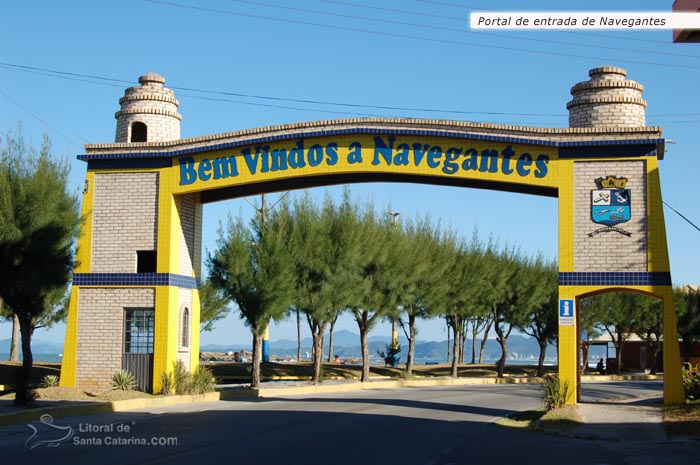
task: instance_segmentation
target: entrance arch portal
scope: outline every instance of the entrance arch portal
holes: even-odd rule
[[[141,85],[126,89],[117,118],[116,144],[87,144],[85,154],[77,157],[88,163],[82,208],[85,219],[79,240],[61,377],[62,386],[108,388],[111,375],[133,359],[142,359],[137,377],[149,378],[145,384],[159,392],[161,375],[180,359],[192,370],[198,366],[202,205],[209,202],[267,192],[354,182],[399,181],[502,190],[559,198],[559,371],[562,381],[577,387],[579,372],[577,302],[580,296],[609,289],[630,290],[656,295],[664,300],[664,399],[669,404],[683,401],[679,353],[658,168],[665,149],[660,127],[645,127],[641,84],[626,79],[622,68],[606,67],[590,70],[591,79],[573,86],[569,128],[538,128],[487,123],[389,118],[344,119],[281,125],[180,140],[178,101],[161,76],[151,72],[138,79]],[[149,142],[130,142],[135,121],[144,126]],[[137,324],[134,315],[148,315],[153,314],[152,327]],[[567,402],[575,403],[578,396],[572,395]]]

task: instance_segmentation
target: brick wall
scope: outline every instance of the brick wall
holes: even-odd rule
[[[111,389],[111,378],[114,373],[122,368],[124,321],[125,308],[155,308],[155,290],[151,288],[82,288],[79,293],[78,314],[77,357],[77,387],[83,389]]]
[[[181,195],[176,198],[176,203],[180,219],[180,241],[179,274],[188,276],[192,276],[196,267],[195,260],[195,236],[196,216],[195,193],[188,195]]]
[[[128,273],[136,273],[136,250],[155,250],[157,241],[158,188],[159,184],[158,173],[147,173],[99,173],[95,175],[94,190],[93,233],[92,240],[93,244],[91,269],[93,273],[117,272]]]
[[[580,272],[593,271],[647,271],[647,239],[645,161],[631,161],[629,162],[575,162],[574,167],[575,186],[574,191],[574,244],[574,271]],[[604,232],[589,238],[589,233],[606,226],[591,221],[591,190],[597,189],[595,179],[609,175],[628,178],[627,189],[630,189],[631,205],[631,220],[616,226],[631,233],[630,238],[618,232]]]

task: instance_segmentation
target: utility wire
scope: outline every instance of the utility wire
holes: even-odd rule
[[[668,56],[676,56],[688,58],[700,58],[699,56],[679,53],[665,52],[660,52],[649,50],[632,49],[628,48],[567,42],[504,34],[482,31],[474,31],[462,28],[453,28],[391,20],[352,15],[278,5],[249,0],[228,0],[233,2],[261,6],[290,11],[295,11],[328,16],[362,20],[397,25],[423,28],[468,34],[477,34],[481,36],[488,36],[543,43],[561,45],[567,45],[598,49],[603,49],[659,55]]]
[[[569,116],[566,114],[491,112],[407,107],[374,105],[303,99],[296,99],[281,97],[228,92],[177,86],[169,86],[173,89],[185,91],[241,97],[310,104],[372,109],[414,112],[478,115],[507,116],[563,117]],[[0,62],[0,67],[11,69],[38,75],[119,88],[124,86],[115,83],[134,84],[127,80],[48,69],[4,62]],[[300,111],[312,111],[324,113],[363,116],[381,116],[375,113],[349,112],[336,111],[327,109],[305,108],[284,105],[263,103],[186,94],[177,94],[180,97],[240,104]],[[647,114],[651,117],[669,117],[700,116],[698,113],[684,113],[680,114]],[[661,124],[682,123],[694,123],[698,121],[669,121]],[[499,122],[503,124],[538,124],[530,122]],[[89,79],[99,79],[95,81]]]
[[[559,56],[563,57],[581,59],[610,60],[610,58],[573,54],[558,52],[492,45],[461,41],[425,37],[380,31],[344,26],[332,25],[307,21],[250,14],[183,4],[156,0],[143,0],[147,2],[166,6],[199,11],[251,18],[262,19],[278,22],[307,25],[331,29],[349,31],[391,37],[462,46],[476,47],[521,52],[543,55]],[[614,60],[619,62],[688,69],[700,69],[700,66],[663,63],[624,59],[615,58]]]
[[[27,113],[39,121],[47,127],[68,141],[69,143],[78,148],[82,146],[76,143],[69,137],[45,121],[40,117],[9,96],[7,94],[0,90],[0,95],[1,95]],[[87,144],[88,140],[83,139]]]
[[[697,230],[700,231],[700,227],[699,227],[673,207],[665,201],[662,200],[663,204],[670,208],[670,209],[682,218]]]

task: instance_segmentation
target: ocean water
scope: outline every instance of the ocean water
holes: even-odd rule
[[[62,355],[54,354],[33,354],[33,360],[36,364],[36,362],[41,362],[60,363],[62,360]],[[0,353],[0,360],[6,361],[9,360],[9,353]],[[20,352],[20,361],[22,360],[22,356]]]

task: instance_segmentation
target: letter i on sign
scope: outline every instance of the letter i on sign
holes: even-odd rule
[[[558,302],[560,303],[559,312],[559,325],[573,325],[575,317],[574,312],[574,299],[562,299]]]

